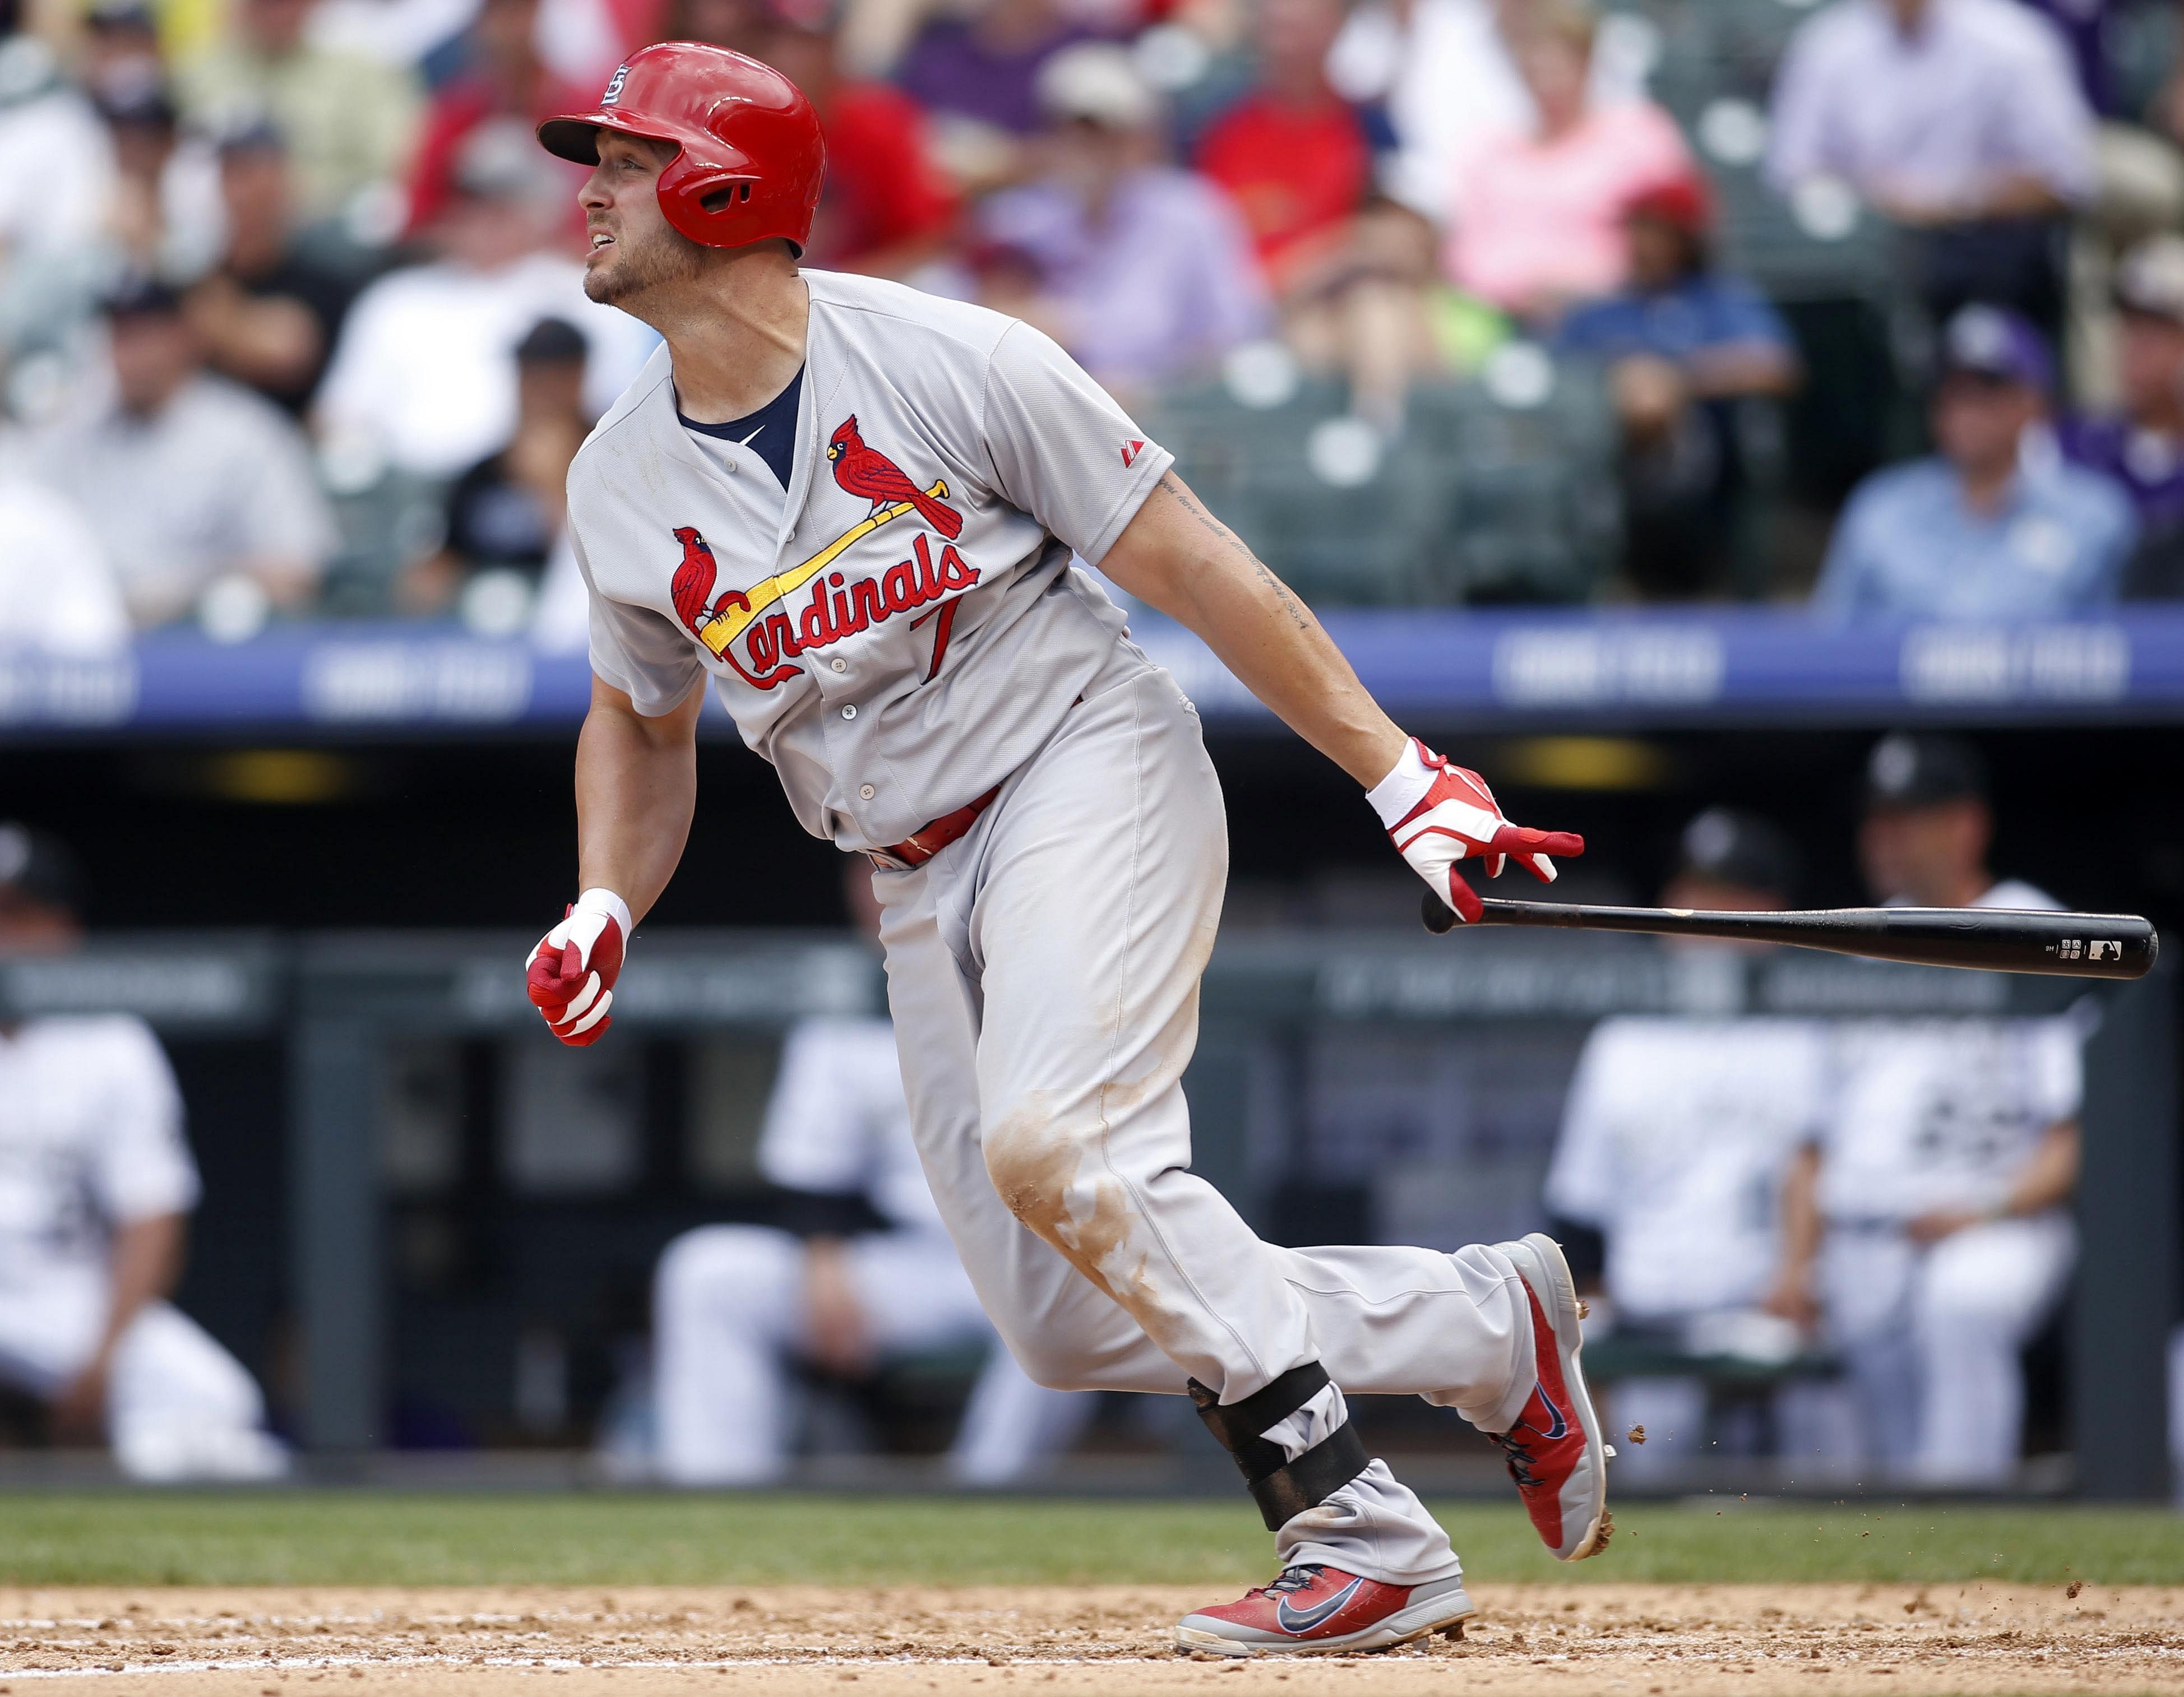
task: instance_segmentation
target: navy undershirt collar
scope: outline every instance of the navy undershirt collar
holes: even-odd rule
[[[764,460],[785,492],[789,484],[796,442],[802,368],[778,396],[745,417],[718,424],[699,423],[677,412],[678,421],[686,428],[699,434],[749,447]]]

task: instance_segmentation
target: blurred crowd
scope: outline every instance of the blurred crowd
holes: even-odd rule
[[[0,638],[83,653],[178,621],[236,642],[283,616],[420,616],[580,650],[582,592],[560,541],[563,474],[588,426],[649,353],[651,331],[582,295],[574,192],[582,174],[532,142],[540,116],[589,105],[624,53],[656,38],[713,41],[775,63],[810,92],[826,128],[829,177],[808,261],[983,302],[1045,327],[1171,445],[1204,495],[1316,600],[1806,599],[1833,616],[2043,617],[2184,592],[2184,110],[2174,0],[0,0]]]

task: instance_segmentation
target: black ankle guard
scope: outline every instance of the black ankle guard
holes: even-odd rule
[[[1263,1432],[1306,1405],[1331,1382],[1322,1366],[1313,1361],[1291,1370],[1237,1403],[1223,1406],[1213,1391],[1195,1380],[1187,1381],[1188,1392],[1206,1427],[1235,1459],[1268,1530],[1276,1531],[1296,1515],[1317,1505],[1363,1472],[1372,1460],[1348,1419],[1318,1444],[1288,1461],[1281,1446],[1262,1437]]]

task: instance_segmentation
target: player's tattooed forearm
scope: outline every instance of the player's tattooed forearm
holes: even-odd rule
[[[1245,552],[1233,534],[1208,512],[1179,479],[1171,471],[1163,474],[1159,487],[1169,494],[1198,525],[1230,548]]]
[[[1317,621],[1284,583],[1240,540],[1205,508],[1173,472],[1164,473],[1160,484],[1196,523],[1217,540],[1223,548],[1246,562],[1266,589],[1301,632],[1315,629]]]
[[[1290,590],[1269,568],[1252,556],[1251,564],[1263,585],[1300,631],[1309,631],[1316,628],[1316,620]]]

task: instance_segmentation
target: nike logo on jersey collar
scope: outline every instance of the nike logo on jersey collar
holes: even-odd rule
[[[1352,1579],[1340,1592],[1309,1609],[1300,1611],[1293,1609],[1285,1596],[1278,1600],[1277,1622],[1282,1630],[1295,1634],[1306,1633],[1333,1617],[1360,1589],[1364,1581],[1360,1577]]]

